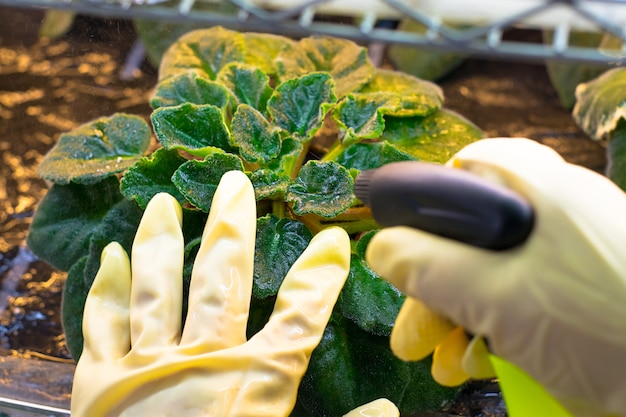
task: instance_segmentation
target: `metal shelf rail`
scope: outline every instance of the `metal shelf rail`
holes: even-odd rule
[[[173,21],[199,22],[242,30],[267,32],[296,36],[323,34],[351,39],[363,43],[382,42],[458,52],[491,58],[537,60],[549,59],[620,65],[626,63],[626,0],[491,0],[366,0],[359,1],[333,0],[75,0],[0,0],[0,5],[25,7],[60,8],[86,14],[125,18],[142,18]],[[571,31],[607,32],[620,40],[621,48],[608,50],[570,45]],[[509,28],[544,29],[553,30],[552,42],[543,44],[508,40],[503,36]],[[389,24],[407,18],[423,24],[426,29],[422,34],[390,28]],[[466,29],[460,29],[458,24],[463,24]]]
[[[626,0],[443,0],[0,0],[0,5],[46,8],[62,8],[84,14],[133,19],[137,18],[204,23],[208,25],[218,25],[239,30],[267,32],[295,36],[322,34],[351,39],[364,44],[374,43],[399,44],[502,59],[537,60],[550,59],[616,65],[623,65],[626,61]],[[610,50],[572,45],[569,37],[573,31],[610,33],[622,46]],[[538,43],[507,39],[505,33],[511,28],[553,30],[552,42]],[[424,33],[418,33],[394,29],[394,23],[402,19],[412,19],[426,27]]]

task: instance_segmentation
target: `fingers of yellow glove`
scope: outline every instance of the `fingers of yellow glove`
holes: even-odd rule
[[[120,358],[127,354],[130,348],[129,315],[131,277],[130,272],[130,264],[127,254],[119,244],[114,242],[106,246],[102,253],[101,260],[101,265],[89,292],[85,306],[83,320],[84,349],[96,361]]]
[[[415,361],[420,360],[431,354],[435,348],[455,327],[451,322],[428,308],[419,300],[409,297],[404,302],[393,327],[390,340],[391,349],[396,356],[405,361]]]
[[[293,352],[293,360],[298,362],[288,365],[293,369],[302,373],[305,371],[310,353],[320,341],[337,299],[348,275],[350,266],[350,239],[342,228],[334,227],[322,231],[313,238],[307,248],[291,268],[281,286],[275,304],[274,310],[266,326],[249,341],[256,346],[268,347],[272,350],[282,352],[286,350]]]
[[[431,372],[435,381],[444,386],[457,386],[465,382],[469,379],[469,375],[462,369],[462,359],[469,343],[467,337],[463,328],[459,326],[450,333],[437,347],[434,352]]]
[[[177,201],[170,195],[163,193],[155,195],[148,205],[140,223],[132,248],[131,264],[132,269],[131,312],[131,342],[135,353],[145,352],[177,343],[180,335],[182,300],[182,276],[184,249],[184,242],[181,229],[182,211]]]
[[[361,406],[344,415],[343,417],[399,417],[399,411],[393,403],[387,399],[381,398]]]
[[[495,378],[496,374],[489,357],[489,351],[483,338],[475,335],[470,342],[462,358],[462,368],[472,379],[484,379]]]
[[[483,329],[477,329],[467,326],[468,319],[479,324],[486,310],[483,306],[490,306],[494,302],[489,298],[498,293],[491,290],[498,285],[506,285],[506,277],[495,281],[492,276],[484,274],[485,265],[496,265],[504,260],[505,255],[495,252],[484,250],[408,227],[392,227],[380,231],[372,239],[367,249],[366,258],[371,267],[381,276],[407,295],[421,300],[431,309],[478,334],[483,334]]]
[[[209,217],[204,231],[200,248],[194,264],[190,287],[189,308],[181,343],[186,346],[201,346],[205,350],[214,350],[240,344],[246,342],[246,330],[252,286],[256,222],[256,207],[253,186],[245,174],[239,171],[230,171],[222,177],[213,200]]]

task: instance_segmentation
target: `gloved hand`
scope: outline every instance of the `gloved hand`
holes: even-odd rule
[[[470,377],[485,377],[493,373],[488,361],[486,340],[490,351],[523,370],[540,384],[570,412],[579,417],[626,416],[626,195],[605,177],[578,166],[566,163],[556,152],[531,140],[506,138],[481,140],[463,149],[448,163],[453,167],[473,172],[489,180],[505,185],[528,199],[535,210],[535,226],[529,239],[519,247],[500,252],[483,250],[407,227],[388,228],[377,233],[368,247],[367,259],[374,270],[409,296],[398,317],[391,338],[391,349],[403,360],[417,360],[434,351],[433,374],[438,381],[450,385],[458,384]],[[470,341],[465,331],[477,336]]]
[[[73,417],[128,416],[224,416],[287,416],[295,403],[298,386],[307,367],[311,352],[318,344],[349,270],[350,254],[349,238],[343,229],[332,228],[317,234],[289,272],[279,291],[272,316],[264,329],[246,342],[246,329],[252,286],[256,223],[255,200],[252,185],[244,173],[232,171],[224,175],[216,193],[193,270],[185,327],[181,329],[183,243],[180,207],[173,197],[163,193],[154,197],[144,213],[133,245],[131,262],[120,245],[113,243],[105,248],[100,269],[89,293],[85,307],[83,328],[85,343],[75,374],[71,408]]]

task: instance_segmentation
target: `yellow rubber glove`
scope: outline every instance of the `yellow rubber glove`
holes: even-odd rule
[[[73,417],[129,416],[224,417],[253,416],[288,416],[295,403],[298,386],[307,367],[311,352],[318,344],[349,270],[350,242],[344,229],[331,228],[316,235],[289,272],[278,293],[273,313],[267,325],[249,340],[245,339],[252,285],[256,222],[254,190],[244,173],[232,171],[223,176],[215,196],[192,274],[188,313],[185,324],[181,330],[183,243],[180,206],[173,197],[163,193],[154,197],[144,213],[132,249],[132,262],[118,244],[112,242],[103,252],[101,266],[86,301],[83,329],[85,345],[75,373],[71,407]]]
[[[500,252],[483,250],[407,227],[395,227],[380,231],[368,246],[367,258],[373,269],[409,296],[398,317],[391,338],[392,351],[405,360],[418,359],[434,351],[433,374],[437,380],[454,386],[472,376],[493,375],[483,338],[487,340],[490,351],[523,370],[541,385],[569,411],[578,417],[626,416],[626,195],[605,177],[581,167],[566,163],[556,152],[531,140],[506,138],[481,140],[463,149],[449,162],[450,166],[473,172],[487,179],[504,185],[526,197],[534,207],[536,219],[532,234],[522,246]],[[478,336],[470,341],[464,330]]]

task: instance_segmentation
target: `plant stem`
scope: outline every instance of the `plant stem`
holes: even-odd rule
[[[286,215],[286,210],[284,201],[280,200],[273,200],[272,203],[272,213],[279,218],[284,218]]]
[[[321,159],[323,161],[331,161],[336,159],[337,157],[344,149],[340,141],[337,141],[328,151]]]

